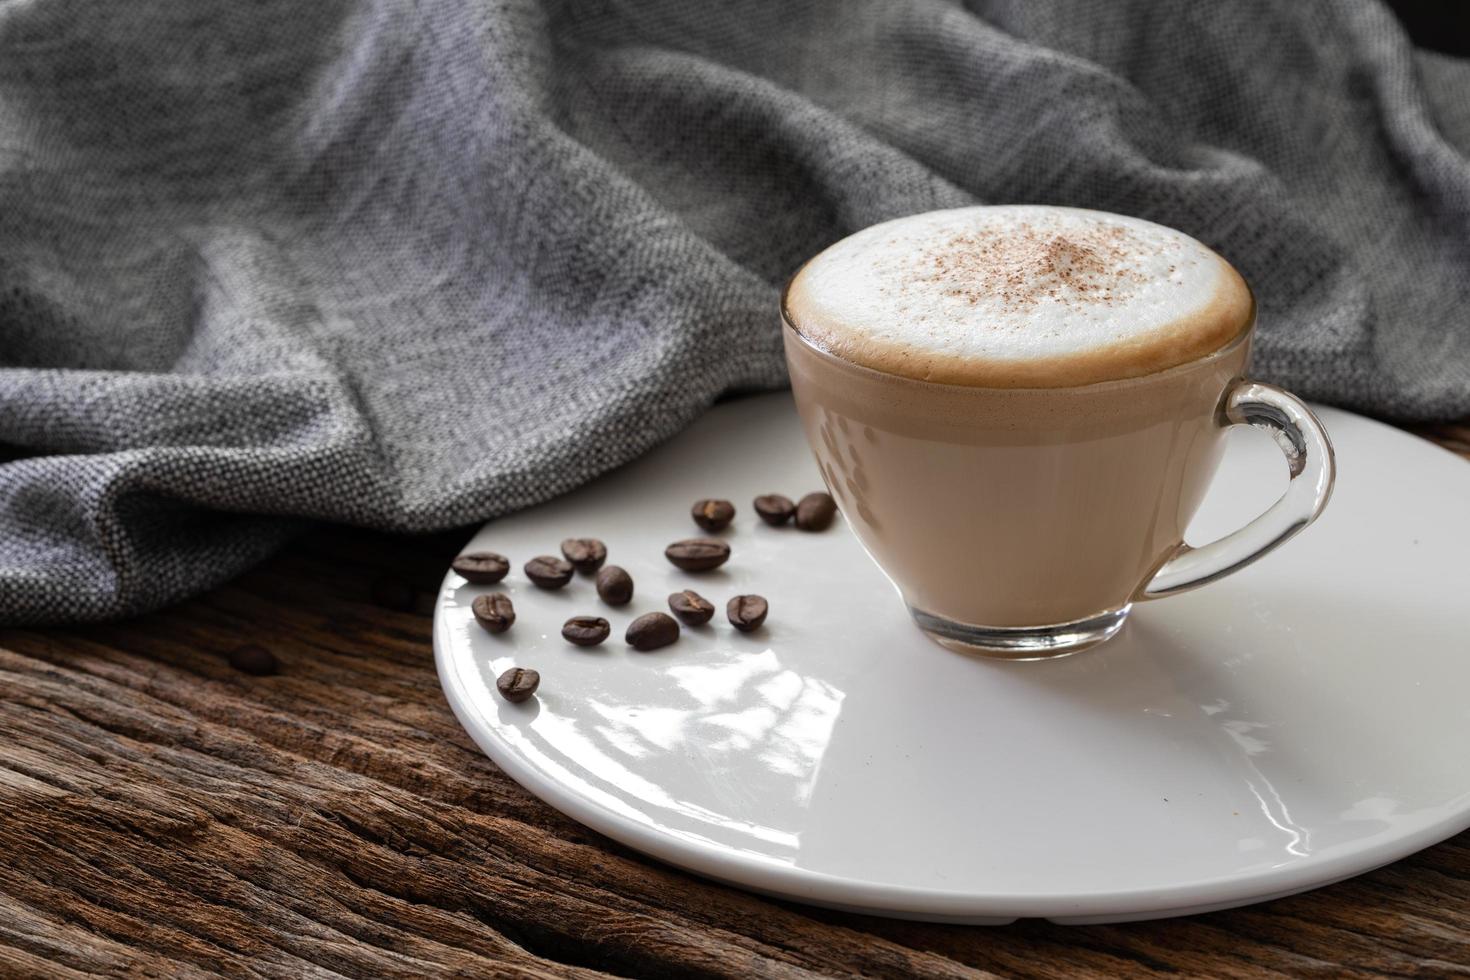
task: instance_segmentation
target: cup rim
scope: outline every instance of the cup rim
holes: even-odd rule
[[[814,256],[801,264],[787,280],[780,294],[780,313],[784,330],[789,331],[804,347],[827,361],[858,372],[919,385],[958,391],[995,392],[1072,392],[1095,391],[1170,377],[1199,367],[1228,356],[1249,340],[1257,323],[1258,305],[1254,290],[1244,276],[1240,276],[1250,300],[1250,311],[1241,330],[1218,348],[1204,355],[1161,370],[1130,377],[1108,379],[1080,385],[1046,386],[1013,386],[975,385],[941,381],[930,381],[884,371],[841,358],[804,335],[796,325],[789,311],[788,300],[791,287],[802,272],[818,256]]]

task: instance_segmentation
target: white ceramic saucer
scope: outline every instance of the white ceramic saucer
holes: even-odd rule
[[[1470,827],[1470,464],[1415,437],[1339,410],[1321,412],[1339,451],[1339,488],[1321,522],[1255,566],[1193,594],[1141,604],[1118,639],[1070,658],[1028,664],[979,659],[941,649],[914,628],[892,588],[840,522],[822,535],[762,526],[749,504],[762,491],[798,496],[821,485],[788,396],[770,395],[722,405],[660,451],[569,496],[484,527],[469,545],[510,555],[515,571],[498,587],[474,586],[449,573],[438,600],[434,633],[438,670],[450,705],[473,738],[510,776],[562,812],[638,850],[711,877],[797,901],[894,916],[980,924],[1038,915],[1060,922],[1114,921],[1201,912],[1311,889],[1394,860]],[[1273,500],[1287,479],[1280,453],[1263,435],[1235,429],[1225,464],[1189,538],[1202,542],[1238,526]],[[519,566],[568,536],[599,536],[636,581],[635,602],[619,610],[601,605],[587,577],[554,594],[530,588]],[[661,557],[666,543],[700,533],[687,516],[692,501],[725,496],[739,507],[726,568],[699,576],[678,572]],[[716,602],[721,614],[661,651],[637,654],[621,642],[626,623],[689,586]],[[472,621],[470,600],[495,588],[511,593],[519,616],[511,632],[492,637]],[[725,599],[743,591],[768,596],[771,616],[763,631],[741,636],[723,618]],[[574,613],[606,616],[614,636],[601,648],[578,649],[560,639],[560,624]],[[539,696],[518,706],[496,696],[495,676],[516,664],[540,670]]]

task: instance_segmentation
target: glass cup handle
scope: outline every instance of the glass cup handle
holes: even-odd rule
[[[1296,397],[1271,385],[1241,379],[1226,395],[1222,413],[1227,424],[1252,425],[1269,433],[1285,455],[1291,478],[1285,493],[1269,509],[1242,528],[1198,549],[1183,543],[1136,596],[1140,599],[1151,599],[1187,591],[1229,575],[1260,558],[1308,526],[1320,515],[1330,498],[1335,476],[1334,454],[1328,435],[1315,415]]]

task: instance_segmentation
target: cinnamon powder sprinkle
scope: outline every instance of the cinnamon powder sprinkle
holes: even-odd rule
[[[1044,300],[1070,307],[1112,305],[1126,301],[1134,288],[1147,280],[1134,266],[1139,245],[1126,228],[1117,225],[1069,230],[1064,233],[1024,224],[1001,231],[983,230],[956,233],[928,245],[916,257],[910,274],[899,283],[900,292],[915,286],[941,286],[943,294],[972,305],[997,299],[1008,311],[1032,307]]]

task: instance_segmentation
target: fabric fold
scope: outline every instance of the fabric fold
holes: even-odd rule
[[[1115,210],[1178,227],[1224,253],[1250,280],[1261,306],[1254,374],[1305,396],[1395,420],[1449,420],[1470,414],[1470,70],[1462,60],[1415,51],[1385,7],[1331,2],[1197,4],[904,0],[787,3],[332,1],[320,4],[147,0],[116,9],[37,0],[0,7],[0,482],[0,623],[62,622],[136,614],[208,588],[265,556],[311,519],[423,532],[481,521],[558,495],[657,446],[724,394],[785,385],[776,303],[781,283],[812,253],[862,226],[908,213],[971,203],[1048,203]]]

